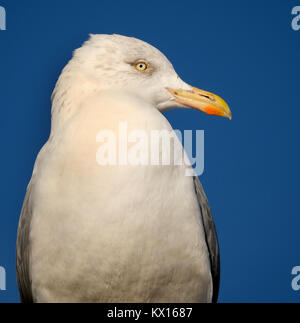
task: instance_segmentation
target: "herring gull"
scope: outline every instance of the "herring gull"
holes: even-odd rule
[[[218,296],[219,282],[219,249],[214,223],[206,196],[197,176],[185,176],[186,165],[99,165],[94,157],[99,145],[95,139],[100,129],[116,129],[120,122],[126,121],[130,129],[143,129],[148,133],[155,129],[173,129],[161,112],[176,107],[191,107],[209,114],[231,118],[231,112],[225,101],[213,94],[190,86],[179,78],[170,62],[159,50],[140,40],[119,35],[94,35],[80,48],[75,51],[73,57],[61,73],[52,96],[52,117],[50,137],[38,155],[26,194],[19,223],[17,243],[17,273],[21,302],[215,302]]]

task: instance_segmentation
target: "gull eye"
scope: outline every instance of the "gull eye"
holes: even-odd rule
[[[149,69],[149,65],[145,62],[141,61],[136,63],[135,62],[134,66],[137,71],[141,72],[145,72]]]

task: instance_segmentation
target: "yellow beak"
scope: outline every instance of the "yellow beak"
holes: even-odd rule
[[[201,90],[197,88],[193,87],[191,91],[184,90],[180,89],[177,90],[168,88],[168,90],[174,97],[174,101],[185,106],[189,107],[205,112],[206,114],[226,117],[230,119],[233,118],[229,107],[225,101],[220,97],[216,95],[206,91]]]

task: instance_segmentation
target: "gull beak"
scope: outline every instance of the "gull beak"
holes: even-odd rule
[[[206,114],[213,115],[221,116],[229,118],[231,121],[232,115],[230,109],[226,102],[220,97],[216,95],[209,92],[198,89],[199,88],[192,87],[192,91],[180,89],[176,90],[175,89],[167,88],[167,89],[174,97],[173,101],[183,105],[184,106],[189,107],[205,112]]]

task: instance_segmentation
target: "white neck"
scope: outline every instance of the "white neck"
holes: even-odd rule
[[[67,120],[71,118],[78,110],[85,99],[92,94],[100,90],[97,82],[87,75],[83,74],[78,67],[76,60],[72,59],[66,66],[63,70],[57,82],[54,90],[52,96],[52,108],[51,115],[52,113],[51,124],[51,136],[59,128],[63,126]]]

